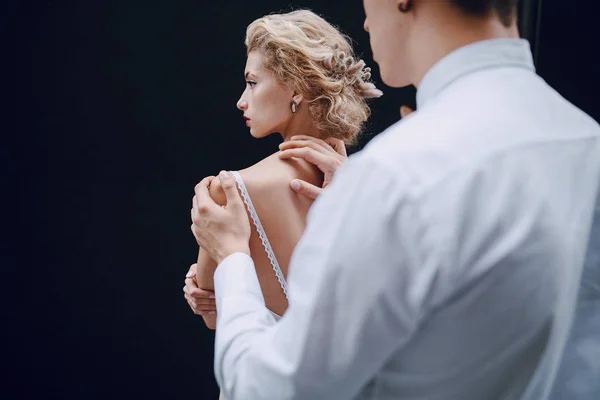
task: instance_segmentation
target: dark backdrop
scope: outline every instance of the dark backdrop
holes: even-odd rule
[[[290,9],[288,1],[125,1],[8,2],[2,5],[0,32],[6,41],[3,86],[8,99],[3,111],[2,147],[4,239],[2,245],[4,346],[1,356],[3,388],[15,399],[42,395],[48,399],[142,398],[173,399],[187,398],[216,399],[218,394],[212,371],[213,333],[204,328],[201,318],[191,313],[182,295],[183,278],[198,251],[189,229],[189,212],[194,185],[203,177],[223,169],[242,169],[276,150],[279,138],[273,137],[258,141],[250,137],[235,104],[244,87],[245,50],[242,42],[247,24],[266,13]],[[561,93],[598,120],[600,111],[594,96],[598,93],[597,62],[592,50],[599,35],[586,0],[566,2],[545,0],[540,37],[538,72]],[[371,57],[367,35],[362,29],[364,15],[360,1],[294,1],[294,7],[309,7],[340,27],[355,40],[357,51],[373,69],[375,79],[386,95],[373,102],[373,114],[359,149],[373,135],[397,120],[400,104],[414,105],[414,89],[391,90],[383,85]]]

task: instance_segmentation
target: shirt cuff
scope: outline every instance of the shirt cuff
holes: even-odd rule
[[[217,298],[217,302],[224,297],[231,296],[250,294],[259,298],[264,302],[264,300],[258,279],[256,273],[254,262],[250,256],[244,253],[235,253],[225,258],[217,267],[214,276],[215,294]]]

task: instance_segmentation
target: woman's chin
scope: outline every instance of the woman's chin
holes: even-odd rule
[[[264,137],[266,136],[263,131],[259,131],[251,127],[250,130],[250,135],[255,138],[259,139]]]

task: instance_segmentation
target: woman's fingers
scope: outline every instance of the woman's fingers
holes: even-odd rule
[[[194,277],[187,277],[185,280],[185,285],[183,288],[185,298],[193,312],[197,315],[211,315],[216,313],[216,302],[214,292],[209,290],[204,290],[197,287]]]
[[[206,314],[209,315],[216,313],[216,307],[215,303],[211,304],[200,302],[196,299],[193,298],[187,294],[185,294],[185,298],[188,304],[195,314],[202,315]]]
[[[210,291],[197,288],[192,288],[189,293],[192,297],[200,299],[211,299],[214,303],[215,296],[213,291]]]
[[[183,288],[184,293],[185,293],[191,297],[200,300],[205,300],[209,302],[215,303],[215,297],[214,292],[197,288],[186,284]]]
[[[400,107],[400,112],[401,118],[403,118],[415,111],[411,108],[407,106],[404,105]]]

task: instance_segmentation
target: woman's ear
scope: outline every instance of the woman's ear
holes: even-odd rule
[[[292,97],[292,101],[296,103],[298,106],[303,100],[303,96],[300,94],[296,94]]]

